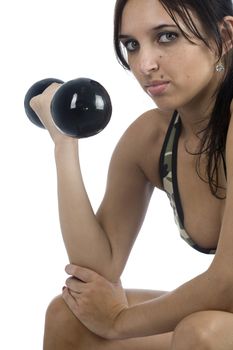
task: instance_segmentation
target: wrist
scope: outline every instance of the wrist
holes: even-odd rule
[[[114,329],[115,339],[121,340],[122,339],[130,338],[130,335],[126,334],[128,333],[128,326],[127,328],[128,321],[130,317],[130,313],[131,309],[129,306],[128,308],[124,308],[118,315],[115,322]]]
[[[117,339],[124,339],[142,337],[151,335],[155,334],[151,328],[149,327],[150,323],[148,320],[148,312],[145,312],[144,306],[147,304],[143,303],[141,304],[137,304],[127,308],[123,309],[116,319],[115,326],[115,332]]]
[[[60,134],[62,135],[58,135],[55,139],[54,137],[55,153],[56,153],[63,150],[73,148],[77,149],[78,143],[78,139],[67,136],[68,135]]]

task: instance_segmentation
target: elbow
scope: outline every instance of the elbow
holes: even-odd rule
[[[122,273],[124,269],[125,264],[120,263],[113,258],[113,255],[109,264],[105,264],[99,273],[101,275],[105,278],[112,283],[118,283],[121,277]]]
[[[106,265],[94,264],[91,262],[82,263],[76,259],[75,260],[69,259],[69,263],[75,266],[79,266],[90,270],[95,272],[107,280],[112,283],[116,283],[119,282],[120,278],[119,272],[115,270],[110,262],[105,264]]]
[[[104,273],[100,273],[102,276],[112,283],[118,283],[121,277],[122,272],[119,268],[118,269],[114,263],[114,261],[112,261],[112,263],[108,266],[106,266],[103,272]]]
[[[116,259],[111,250],[105,249],[103,251],[99,251],[97,255],[94,247],[86,246],[82,249],[77,250],[77,247],[73,245],[72,247],[67,247],[67,251],[70,264],[79,266],[84,267],[93,271],[100,275],[109,281],[113,283],[118,282],[121,276],[124,265],[122,268],[122,263],[119,263],[119,259]],[[88,250],[89,254],[86,253]]]
[[[213,302],[213,309],[229,312],[233,312],[233,275],[228,274],[226,269],[224,270],[217,268],[210,268],[207,272],[207,278],[209,286],[208,290],[210,291],[210,296],[209,294],[210,300],[214,301]]]
[[[109,268],[111,267],[107,267],[101,270],[97,269],[90,268],[90,269],[95,271],[98,274],[103,277],[110,282],[114,284],[119,282],[121,276],[113,269]]]
[[[115,283],[119,281],[120,277],[119,270],[115,269],[114,265],[112,261],[98,263],[95,261],[91,260],[83,262],[85,260],[73,259],[69,259],[71,265],[80,266],[86,268],[95,272],[106,279],[107,280],[112,283]]]
[[[222,299],[223,309],[225,311],[233,313],[233,278],[230,279],[229,276],[225,276],[222,281],[222,288],[220,288],[220,290],[219,297]]]

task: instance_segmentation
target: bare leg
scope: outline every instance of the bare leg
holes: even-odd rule
[[[228,312],[218,311],[201,311],[190,315],[182,320],[178,325],[174,331],[174,334],[172,342],[171,350],[207,350],[233,350],[233,314]]]
[[[60,296],[59,296],[53,300],[49,306],[46,315],[45,327],[44,344],[44,350],[122,350],[169,350],[171,346],[172,333],[142,338],[139,338],[116,341],[111,341],[103,339],[97,336],[84,327],[74,315],[70,311]],[[127,290],[126,293],[130,305],[141,302],[158,297],[166,292],[157,291]]]

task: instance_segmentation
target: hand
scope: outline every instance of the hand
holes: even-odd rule
[[[63,293],[63,299],[74,314],[86,327],[94,333],[106,339],[117,339],[121,337],[117,332],[115,325],[118,317],[124,310],[128,308],[128,302],[120,281],[117,283],[111,283],[95,272],[86,268],[73,265],[68,265],[66,268],[66,272],[73,277],[68,278],[66,282],[67,288],[64,288]]]
[[[53,121],[50,109],[52,99],[56,92],[60,87],[63,84],[53,83],[51,85],[46,88],[43,92],[43,93],[33,97],[30,101],[30,105],[41,121],[44,126],[48,131],[54,142],[56,143],[57,139],[71,139],[69,136],[65,135],[58,129]]]

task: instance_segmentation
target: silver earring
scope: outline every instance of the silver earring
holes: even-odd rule
[[[225,65],[224,67],[223,63],[219,63],[216,67],[216,71],[218,72],[222,72],[225,71]]]

